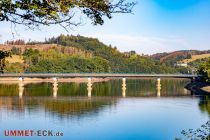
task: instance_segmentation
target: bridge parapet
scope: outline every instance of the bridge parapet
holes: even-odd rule
[[[113,77],[120,78],[135,78],[148,77],[153,78],[151,77],[158,78],[186,78],[190,79],[198,77],[201,77],[201,75],[191,74],[138,74],[120,73],[3,73],[5,74],[0,74],[0,78],[3,77],[21,77],[26,78],[24,77],[31,78],[55,78],[53,77],[60,78],[76,78],[76,77],[80,78],[84,77],[84,78],[88,77],[103,78],[115,78]]]

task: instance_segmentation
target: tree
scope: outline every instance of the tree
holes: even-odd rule
[[[202,75],[203,75],[203,80],[207,81],[205,82],[210,82],[210,58],[209,60],[201,64],[199,68],[198,69],[198,73]]]
[[[81,20],[78,20],[81,15],[85,15],[91,20],[94,25],[102,25],[104,22],[104,17],[111,18],[113,13],[131,13],[132,9],[136,2],[128,2],[125,0],[118,0],[114,1],[108,0],[0,0],[0,21],[7,21],[12,23],[17,24],[23,25],[31,29],[37,28],[41,25],[47,25],[47,26],[55,24],[59,25],[66,29],[71,26],[76,26],[81,24]],[[7,52],[0,51],[0,61],[4,62]],[[1,71],[5,64],[5,62],[0,67]],[[80,16],[77,16],[78,11],[80,11]],[[74,18],[77,17],[77,19]]]
[[[188,139],[193,140],[209,140],[210,138],[210,121],[207,121],[206,124],[204,124],[199,128],[195,130],[191,129],[187,130],[183,130],[181,133]]]
[[[6,51],[0,51],[0,73],[1,73],[5,72],[3,71],[5,67],[6,62],[5,59],[7,57],[11,56],[11,53]]]
[[[13,23],[18,24],[24,25],[30,28],[38,27],[40,25],[47,25],[58,24],[65,28],[71,26],[78,26],[81,22],[76,21],[75,17],[81,17],[81,15],[85,15],[92,20],[93,25],[102,25],[104,22],[104,17],[111,18],[113,13],[131,13],[132,9],[136,2],[127,2],[127,0],[118,0],[114,1],[110,0],[0,0],[0,21],[9,21]],[[76,15],[80,10],[80,16]]]

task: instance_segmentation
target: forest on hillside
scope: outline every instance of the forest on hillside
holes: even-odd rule
[[[43,42],[39,42],[33,41],[25,43],[26,42],[18,41],[24,44],[36,45],[39,44],[57,44],[63,47],[59,49],[55,47],[49,49],[46,51],[41,51],[37,49],[25,49],[23,53],[19,48],[13,47],[11,51],[13,55],[18,55],[23,56],[24,63],[12,63],[7,62],[5,72],[46,72],[50,73],[54,72],[58,73],[62,73],[91,72],[103,72],[126,73],[189,73],[189,68],[170,66],[155,59],[147,56],[143,56],[139,55],[134,51],[127,52],[121,53],[117,48],[110,45],[106,45],[97,39],[80,36],[66,35],[60,35],[60,36],[47,39]],[[73,53],[66,53],[65,50],[67,48],[74,48],[79,50]],[[11,44],[16,44],[13,42],[8,42]]]

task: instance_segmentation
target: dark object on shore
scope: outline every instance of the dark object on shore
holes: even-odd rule
[[[210,95],[210,92],[209,92],[202,90],[203,87],[210,86],[210,83],[202,82],[193,82],[189,83],[189,84],[185,86],[185,88],[191,91],[192,91],[193,94],[198,95]]]

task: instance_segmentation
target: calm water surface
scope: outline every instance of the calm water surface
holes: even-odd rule
[[[182,138],[181,130],[191,128],[196,129],[209,120],[210,116],[210,101],[209,97],[200,97],[192,96],[190,92],[183,88],[190,81],[182,79],[169,79],[161,80],[161,90],[157,86],[156,80],[152,79],[139,80],[131,79],[126,81],[126,91],[122,92],[122,80],[113,80],[106,82],[98,83],[94,83],[92,87],[91,97],[88,97],[87,86],[85,83],[81,84],[71,83],[58,83],[58,88],[56,92],[52,83],[27,84],[21,87],[17,84],[0,84],[0,140],[3,139],[31,139],[35,140],[40,139],[55,139],[78,140],[173,140],[176,138]],[[49,130],[64,132],[64,137],[4,137],[3,130]]]

